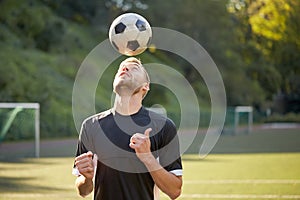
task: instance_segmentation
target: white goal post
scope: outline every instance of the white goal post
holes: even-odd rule
[[[40,157],[40,107],[39,103],[0,103],[0,108],[17,108],[34,109],[35,111],[35,157],[38,158]]]
[[[248,113],[248,120],[247,133],[250,133],[252,131],[253,119],[253,108],[250,106],[237,106],[236,108],[235,106],[234,115],[234,132],[236,133],[238,132],[239,118],[239,113]]]

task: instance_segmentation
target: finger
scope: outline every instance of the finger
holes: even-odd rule
[[[80,174],[84,175],[85,177],[89,177],[87,176],[92,177],[94,174],[94,168],[82,168],[84,169],[79,169]]]
[[[82,164],[76,165],[77,168],[81,174],[86,173],[90,173],[94,171],[94,166],[91,164],[84,163]]]
[[[152,130],[152,128],[149,128],[145,130],[144,135],[147,135],[145,136],[149,137],[150,133]]]
[[[136,141],[136,140],[133,135],[130,139],[130,143],[135,143]]]
[[[89,166],[85,166],[87,167],[82,167],[77,169],[81,172],[93,172],[94,171],[94,167]]]
[[[130,143],[131,144],[137,145],[137,144],[141,143],[141,139],[139,138],[135,138],[131,140]]]
[[[80,160],[87,158],[92,158],[93,154],[90,150],[89,152],[85,153],[84,153],[80,155],[75,158],[75,161]]]
[[[139,143],[129,143],[129,147],[133,149],[136,149],[141,147],[141,144]]]
[[[79,165],[86,163],[88,164],[92,164],[92,158],[90,157],[82,157],[79,159],[80,158],[76,159],[75,160],[75,164],[76,166]]]
[[[88,157],[92,157],[93,155],[94,154],[90,151],[89,151],[86,153]]]
[[[130,148],[135,149],[136,147],[137,146],[133,143],[130,143],[129,146]]]
[[[78,166],[84,166],[82,167],[87,166],[93,166],[92,160],[88,159],[85,159],[81,160],[75,161],[75,165]]]
[[[137,133],[135,134],[131,137],[130,142],[135,143],[140,140],[144,138],[146,136],[140,133]]]

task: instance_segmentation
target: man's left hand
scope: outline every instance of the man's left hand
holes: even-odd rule
[[[151,152],[151,143],[149,137],[149,135],[152,130],[153,129],[149,128],[145,130],[144,134],[140,133],[136,133],[131,137],[129,146],[133,149],[134,149],[138,158],[143,162],[147,162],[148,160],[153,158],[153,156]]]

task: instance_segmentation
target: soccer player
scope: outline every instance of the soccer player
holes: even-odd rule
[[[84,197],[94,191],[94,200],[151,200],[159,198],[159,192],[158,188],[172,199],[178,198],[181,194],[182,180],[182,166],[179,149],[179,143],[176,128],[173,122],[168,118],[153,112],[145,108],[142,104],[143,99],[149,90],[150,80],[147,72],[140,61],[132,56],[122,62],[115,76],[113,84],[113,90],[116,95],[114,105],[111,109],[87,118],[82,124],[78,144],[73,173],[78,176],[75,182],[79,195]]]

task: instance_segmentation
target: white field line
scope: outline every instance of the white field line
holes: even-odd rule
[[[184,198],[191,198],[200,199],[204,198],[209,199],[209,198],[216,199],[300,199],[300,195],[279,195],[267,194],[263,195],[245,194],[183,194],[179,197]]]
[[[242,180],[236,179],[227,179],[223,180],[186,180],[185,179],[184,184],[300,184],[300,180],[298,179],[240,179]]]

